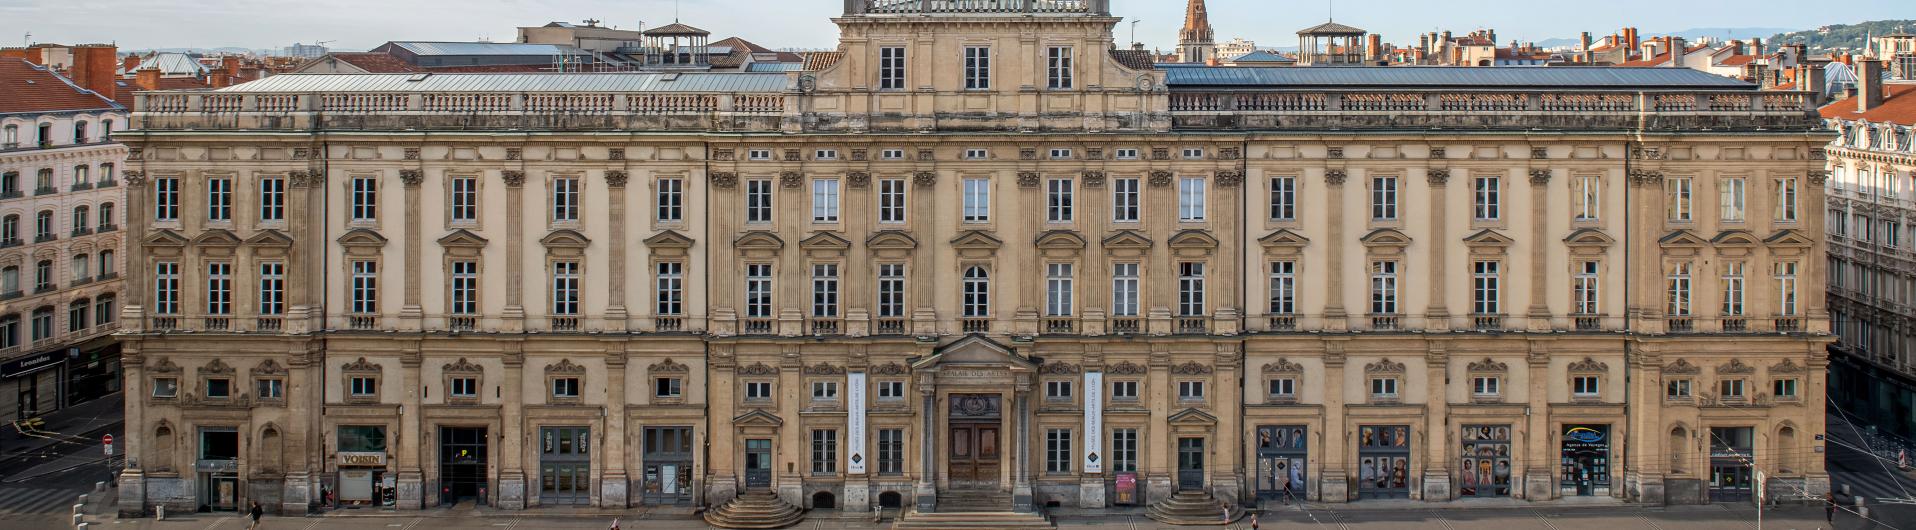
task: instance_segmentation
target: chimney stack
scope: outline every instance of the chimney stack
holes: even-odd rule
[[[1579,52],[1580,62],[1584,64],[1594,64],[1594,54],[1591,50],[1592,46],[1592,41],[1591,34],[1586,31],[1580,33],[1580,45]]]
[[[160,70],[156,67],[150,66],[137,70],[136,74],[135,85],[141,90],[158,90],[161,74]]]
[[[1628,27],[1624,29],[1624,35],[1625,39],[1630,45],[1631,49],[1640,49],[1641,42],[1637,27]]]
[[[1864,58],[1856,61],[1857,85],[1857,113],[1864,113],[1882,105],[1883,98],[1882,73],[1882,62],[1876,59]]]
[[[132,54],[121,59],[121,70],[129,74],[137,71],[142,59],[140,55]]]
[[[1763,40],[1759,37],[1752,37],[1749,42],[1749,53],[1752,55],[1760,56],[1764,54]]]
[[[1366,37],[1366,44],[1365,57],[1367,61],[1375,61],[1382,56],[1383,48],[1380,34],[1372,33]]]
[[[117,99],[115,71],[118,65],[116,46],[108,44],[77,45],[70,49],[72,63],[69,67],[69,78],[77,85],[97,93],[110,100]]]
[[[1671,56],[1668,66],[1673,67],[1683,67],[1682,60],[1687,47],[1683,38],[1675,36],[1669,36],[1667,40]]]

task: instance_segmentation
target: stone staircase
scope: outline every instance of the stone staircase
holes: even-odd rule
[[[892,526],[893,530],[1046,530],[1055,528],[1052,522],[1040,514],[1013,512],[1011,495],[997,490],[947,490],[939,492],[937,512],[930,513],[909,511]]]
[[[1207,492],[1200,490],[1180,490],[1170,498],[1150,506],[1146,511],[1146,516],[1159,522],[1175,525],[1225,525],[1243,516],[1242,512],[1233,513],[1231,519],[1226,519],[1224,506]]]
[[[803,520],[804,512],[799,508],[783,501],[771,492],[747,492],[722,505],[704,513],[704,520],[713,527],[733,529],[774,529],[792,526]]]

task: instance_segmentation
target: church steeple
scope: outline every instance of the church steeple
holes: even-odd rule
[[[1203,0],[1188,0],[1185,23],[1179,34],[1179,42],[1178,46],[1180,61],[1187,63],[1203,63],[1216,58],[1216,50],[1214,44],[1213,31],[1208,21],[1208,14]]]

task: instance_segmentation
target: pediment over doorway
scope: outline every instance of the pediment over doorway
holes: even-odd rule
[[[998,368],[1027,372],[1036,370],[1036,365],[1027,358],[1020,356],[1010,347],[981,335],[968,335],[953,342],[937,348],[932,355],[914,362],[911,368],[915,371],[937,371],[946,367],[961,366],[977,368]]]

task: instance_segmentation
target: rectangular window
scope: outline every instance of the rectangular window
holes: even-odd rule
[[[1181,154],[1184,159],[1202,159],[1204,156],[1204,148],[1183,148]]]
[[[819,318],[832,318],[838,316],[839,304],[839,283],[838,266],[834,264],[813,264],[812,269],[812,293],[813,299],[812,316]]]
[[[1687,262],[1674,264],[1666,281],[1666,297],[1668,302],[1667,313],[1672,316],[1686,316],[1691,314],[1691,264]]]
[[[1593,175],[1577,176],[1573,182],[1575,196],[1573,198],[1576,211],[1575,220],[1582,221],[1596,221],[1600,216],[1601,178]]]
[[[1600,288],[1599,261],[1584,261],[1579,264],[1573,279],[1573,295],[1576,315],[1594,315],[1599,313]]]
[[[1205,264],[1200,262],[1183,262],[1178,264],[1179,269],[1178,286],[1178,316],[1201,316],[1205,314]]]
[[[654,381],[654,396],[660,398],[679,398],[683,397],[683,379],[676,377],[657,377]]]
[[[1500,178],[1493,176],[1481,176],[1473,178],[1473,219],[1480,221],[1492,221],[1500,219],[1501,210],[1500,195]]]
[[[985,90],[990,88],[990,47],[967,46],[963,50],[964,88],[968,90]]]
[[[350,219],[354,221],[372,221],[377,219],[377,179],[372,177],[355,177],[351,180],[350,197]]]
[[[1139,263],[1118,263],[1113,265],[1113,316],[1126,317],[1136,317],[1139,313]]]
[[[834,149],[816,149],[814,153],[814,160],[836,160],[838,157],[838,152]]]
[[[259,181],[260,191],[260,221],[281,221],[285,219],[285,178],[266,178]]]
[[[470,176],[453,177],[450,181],[450,221],[458,223],[467,223],[476,221],[478,217],[478,179]]]
[[[1397,190],[1398,180],[1394,177],[1373,177],[1371,189],[1371,212],[1373,220],[1395,220],[1398,216]]]
[[[458,260],[450,263],[451,283],[451,300],[450,313],[456,315],[464,315],[468,316],[478,314],[477,298],[479,285],[478,270],[478,262],[470,260]]]
[[[1398,287],[1397,269],[1398,263],[1394,261],[1376,261],[1371,264],[1371,313],[1381,315],[1393,315],[1398,313],[1397,295]]]
[[[812,183],[812,212],[813,222],[837,222],[839,218],[839,181],[835,179],[814,179]]]
[[[1797,184],[1795,178],[1784,178],[1777,181],[1777,200],[1775,208],[1775,220],[1782,222],[1796,222],[1799,214],[1798,205],[1799,201]]]
[[[561,177],[552,179],[552,222],[575,222],[579,220],[580,206],[580,180],[573,177]]]
[[[905,151],[901,149],[886,149],[881,150],[880,157],[883,160],[905,160]]]
[[[1113,221],[1118,222],[1138,222],[1140,218],[1140,178],[1117,178],[1112,180],[1113,200]]]
[[[1269,218],[1274,221],[1290,221],[1296,219],[1296,178],[1288,176],[1270,178],[1269,203]]]
[[[902,223],[906,221],[906,195],[907,181],[903,179],[880,179],[878,183],[879,191],[878,211],[880,223]]]
[[[978,178],[963,179],[963,221],[968,222],[989,222],[990,208],[990,180]]]
[[[552,397],[557,398],[578,398],[580,395],[580,379],[576,377],[565,377],[552,379]]]
[[[1473,395],[1480,397],[1485,397],[1496,396],[1500,394],[1500,378],[1493,376],[1478,376],[1472,378],[1472,385]]]
[[[1132,428],[1118,428],[1112,430],[1112,441],[1110,450],[1112,471],[1120,473],[1125,472],[1136,473],[1138,465],[1138,446],[1139,440],[1138,429]]]
[[[471,377],[456,377],[449,380],[448,385],[449,386],[448,393],[450,397],[459,398],[477,398],[477,378]]]
[[[1292,261],[1276,261],[1271,263],[1270,290],[1270,300],[1269,313],[1275,315],[1290,315],[1296,313],[1296,263]]]
[[[1722,279],[1722,315],[1727,316],[1740,316],[1744,314],[1744,290],[1745,282],[1744,273],[1745,263],[1737,261],[1725,261]]]
[[[683,262],[670,261],[656,263],[656,297],[657,311],[659,315],[684,315],[684,281],[683,272],[684,266]]]
[[[906,49],[902,47],[888,47],[880,47],[879,82],[879,89],[906,89]]]
[[[1600,393],[1599,376],[1577,376],[1572,378],[1572,392],[1574,396],[1581,397],[1595,397]]]
[[[351,377],[349,380],[349,391],[350,395],[358,397],[366,397],[376,395],[377,389],[377,380],[373,377]]]
[[[1666,399],[1671,400],[1686,400],[1692,398],[1692,381],[1687,379],[1672,379],[1666,385]]]
[[[156,398],[173,398],[178,396],[178,379],[171,377],[158,377],[153,380],[153,389],[152,396]]]
[[[229,178],[211,178],[206,180],[207,185],[208,213],[208,221],[232,221],[232,194],[233,180]]]
[[[838,383],[835,381],[813,381],[811,387],[812,399],[820,401],[836,400],[838,396]]]
[[[1073,48],[1055,46],[1047,48],[1047,67],[1048,89],[1068,89],[1073,88]]]
[[[905,284],[904,265],[900,264],[881,264],[878,268],[878,318],[901,318],[905,316],[904,309]]]
[[[745,181],[746,193],[746,223],[767,223],[772,222],[773,184],[771,180],[755,179]]]
[[[1204,381],[1180,381],[1178,384],[1180,400],[1189,400],[1200,401],[1204,399]]]
[[[877,396],[880,400],[891,401],[901,400],[905,398],[905,381],[891,380],[893,381],[880,381],[876,383],[877,391]]]
[[[1046,316],[1068,316],[1072,314],[1073,296],[1073,264],[1061,263],[1047,264],[1046,285]]]
[[[1672,178],[1667,180],[1668,202],[1667,211],[1667,218],[1672,221],[1692,221],[1694,216],[1693,205],[1693,198],[1692,179],[1686,178]]]
[[[279,315],[284,313],[285,271],[285,266],[283,262],[262,262],[259,267],[259,314],[264,315]]]
[[[1073,181],[1069,179],[1050,179],[1047,183],[1047,220],[1054,223],[1063,222],[1071,222],[1074,218],[1073,195]]]
[[[1370,388],[1372,396],[1382,398],[1393,398],[1398,396],[1398,379],[1391,377],[1378,377],[1370,379]]]
[[[1182,178],[1179,183],[1179,220],[1185,222],[1205,221],[1206,213],[1206,181],[1202,178]]]
[[[378,312],[377,301],[377,263],[373,261],[353,261],[351,265],[351,302],[350,306],[351,312],[361,314],[370,314]]]
[[[1139,158],[1139,150],[1134,148],[1122,148],[1114,150],[1114,157],[1119,160],[1135,160]]]
[[[979,148],[968,148],[964,150],[963,158],[969,160],[981,160],[989,158],[989,152],[987,149]]]
[[[746,400],[768,400],[772,399],[772,383],[765,381],[752,381],[746,383],[745,388]]]
[[[1495,315],[1500,313],[1500,291],[1499,262],[1493,261],[1475,261],[1473,265],[1472,276],[1473,310],[1474,314],[1483,315]]]
[[[747,264],[746,269],[745,303],[746,309],[746,316],[752,318],[768,318],[772,316],[772,288],[771,265],[767,264]]]
[[[1283,400],[1288,399],[1295,399],[1296,395],[1296,378],[1283,377],[1281,378],[1275,378],[1268,381],[1267,393],[1270,398]]]
[[[1049,158],[1055,160],[1068,160],[1073,158],[1073,150],[1068,148],[1054,148],[1049,150]]]
[[[1722,221],[1741,222],[1745,220],[1745,178],[1723,178],[1719,183],[1719,201]]]
[[[179,218],[180,196],[179,198],[180,182],[178,178],[168,177],[154,178],[155,192],[155,221],[175,221]]]
[[[175,262],[156,262],[154,305],[156,314],[175,315],[180,311],[180,290],[179,264]]]
[[[1775,264],[1775,275],[1777,283],[1779,297],[1778,301],[1779,305],[1778,311],[1781,316],[1793,316],[1798,314],[1798,303],[1797,280],[1798,262],[1781,262]]]
[[[838,442],[836,429],[814,429],[812,433],[812,473],[817,474],[830,474],[836,472]]]
[[[227,315],[231,313],[232,288],[232,263],[208,263],[207,274],[207,294],[206,307],[208,315]]]
[[[1047,429],[1045,437],[1046,449],[1046,473],[1067,473],[1072,470],[1074,457],[1072,449],[1072,429]]]
[[[656,197],[657,207],[656,215],[659,222],[678,222],[683,220],[684,180],[677,178],[664,178],[657,181]]]
[[[877,472],[881,474],[899,474],[903,473],[905,436],[903,429],[879,429],[877,433]]]
[[[1071,400],[1073,396],[1073,382],[1068,380],[1050,380],[1045,382],[1045,397],[1048,400],[1065,401]]]
[[[256,388],[257,396],[262,399],[275,400],[284,399],[284,380],[276,378],[256,379]]]
[[[748,159],[754,161],[766,161],[772,159],[772,150],[768,149],[748,149]]]
[[[1134,380],[1121,380],[1111,382],[1110,398],[1115,401],[1136,401],[1139,397],[1139,382]]]
[[[1797,379],[1778,379],[1773,381],[1773,396],[1779,399],[1793,399],[1797,398]]]
[[[575,315],[579,314],[580,292],[580,263],[575,261],[560,261],[552,263],[552,291],[553,303],[552,312],[556,315]]]

